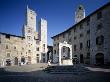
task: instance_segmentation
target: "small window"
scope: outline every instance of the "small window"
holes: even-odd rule
[[[39,54],[36,54],[36,56],[39,56]]]
[[[10,39],[10,35],[8,34],[7,33],[5,37],[8,39]]]
[[[90,34],[90,30],[87,30],[87,34]]]
[[[74,32],[76,32],[76,26],[74,29]]]
[[[90,18],[88,18],[86,22],[87,22],[87,26],[90,25]]]
[[[76,45],[74,45],[74,51],[76,51]]]
[[[39,51],[39,47],[38,46],[37,51]]]
[[[31,50],[28,50],[28,53],[31,53]]]
[[[81,23],[80,25],[80,29],[83,29],[83,25]]]
[[[54,54],[56,54],[56,50],[54,50]]]
[[[29,28],[28,33],[30,33],[31,32]]]
[[[45,44],[43,44],[43,50],[45,53]]]
[[[8,45],[6,45],[6,49],[8,49]]]
[[[43,57],[45,57],[45,54],[42,54]]]
[[[16,46],[14,46],[14,49],[16,49]]]
[[[7,57],[10,57],[10,53],[7,53]]]
[[[87,48],[90,48],[90,40],[87,40]]]
[[[56,46],[56,44],[53,45]]]
[[[80,43],[80,49],[81,51],[83,47],[83,43]]]
[[[65,38],[65,34],[63,34],[63,38]]]
[[[96,39],[96,44],[99,45],[103,45],[104,43],[104,36],[100,35],[102,36],[98,36]]]
[[[102,22],[101,24],[98,24],[97,27],[97,31],[103,28]]]
[[[90,59],[90,53],[87,53],[87,54],[86,58],[89,59]]]
[[[75,36],[74,39],[75,40],[78,38]]]
[[[97,15],[97,19],[103,18],[102,17],[102,12],[98,12]]]
[[[81,32],[80,37],[83,37],[83,34]]]
[[[24,50],[23,46],[22,49],[23,50]]]
[[[27,39],[30,40],[31,40],[31,36],[27,36]]]
[[[70,43],[71,43],[71,38],[67,41]]]
[[[68,35],[71,35],[71,31],[70,32],[69,30]]]

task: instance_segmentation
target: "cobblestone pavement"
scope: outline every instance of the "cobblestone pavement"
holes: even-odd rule
[[[42,69],[43,69],[48,65],[44,64],[41,64],[37,65],[28,65],[17,67],[19,66],[14,66],[10,67],[0,68],[0,82],[110,82],[110,72],[98,71],[92,71],[91,69],[91,72],[82,74],[76,74],[78,75],[72,74],[50,74],[42,71]]]

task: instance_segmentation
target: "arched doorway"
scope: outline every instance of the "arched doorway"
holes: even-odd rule
[[[24,64],[25,64],[25,58],[23,57],[21,57],[21,63]]]
[[[103,65],[104,63],[104,54],[102,53],[97,53],[95,57],[96,59],[96,64],[99,65]]]
[[[14,60],[15,61],[15,65],[18,65],[18,58],[16,56]]]
[[[83,54],[80,54],[80,63],[84,63],[84,59]]]

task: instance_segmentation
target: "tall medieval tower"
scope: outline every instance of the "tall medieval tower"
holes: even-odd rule
[[[83,6],[81,5],[80,4],[75,13],[75,23],[77,23],[83,19],[85,18],[85,10]]]
[[[39,34],[39,38],[41,45],[40,44],[41,48],[42,55],[41,59],[42,57],[42,62],[46,62],[47,60],[47,56],[46,58],[47,54],[46,55],[47,51],[47,21],[46,20],[41,18],[39,22],[39,30],[38,28]]]
[[[23,29],[23,31],[24,29],[23,34],[25,38],[25,42],[26,50],[25,48],[28,59],[27,60],[28,62],[30,59],[30,63],[36,63],[35,59],[36,55],[36,45],[35,47],[36,43],[35,40],[36,26],[36,15],[35,11],[32,10],[28,8],[28,7],[27,5],[26,18],[25,22],[26,20],[26,22]]]

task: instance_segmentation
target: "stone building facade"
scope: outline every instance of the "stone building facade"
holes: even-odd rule
[[[58,48],[59,42],[63,42],[65,41],[72,45],[72,50],[73,60],[75,56],[76,57],[77,57],[79,63],[94,64],[106,64],[110,63],[110,3],[107,3],[107,4],[98,9],[86,17],[84,19],[84,16],[85,12],[83,10],[79,12],[76,11],[76,14],[80,15],[81,20],[77,19],[77,15],[75,18],[76,18],[75,21],[76,21],[75,25],[74,25],[65,31],[52,37],[53,41],[53,60],[54,58],[53,62],[55,63],[59,62],[58,59],[59,50]],[[84,9],[84,7],[83,6],[79,6],[77,10],[80,9]],[[65,49],[65,51],[63,50],[65,53],[66,51]],[[80,14],[81,12],[81,16]]]
[[[47,62],[47,55],[46,57],[47,53],[47,22],[46,20],[41,18],[38,24],[38,32],[36,32],[36,16],[37,16],[36,12],[27,7],[26,13],[26,17],[25,24],[24,24],[22,32],[23,34],[22,36],[18,36],[5,33],[0,33],[0,65],[2,66],[6,66],[22,64],[33,64],[43,62]]]

